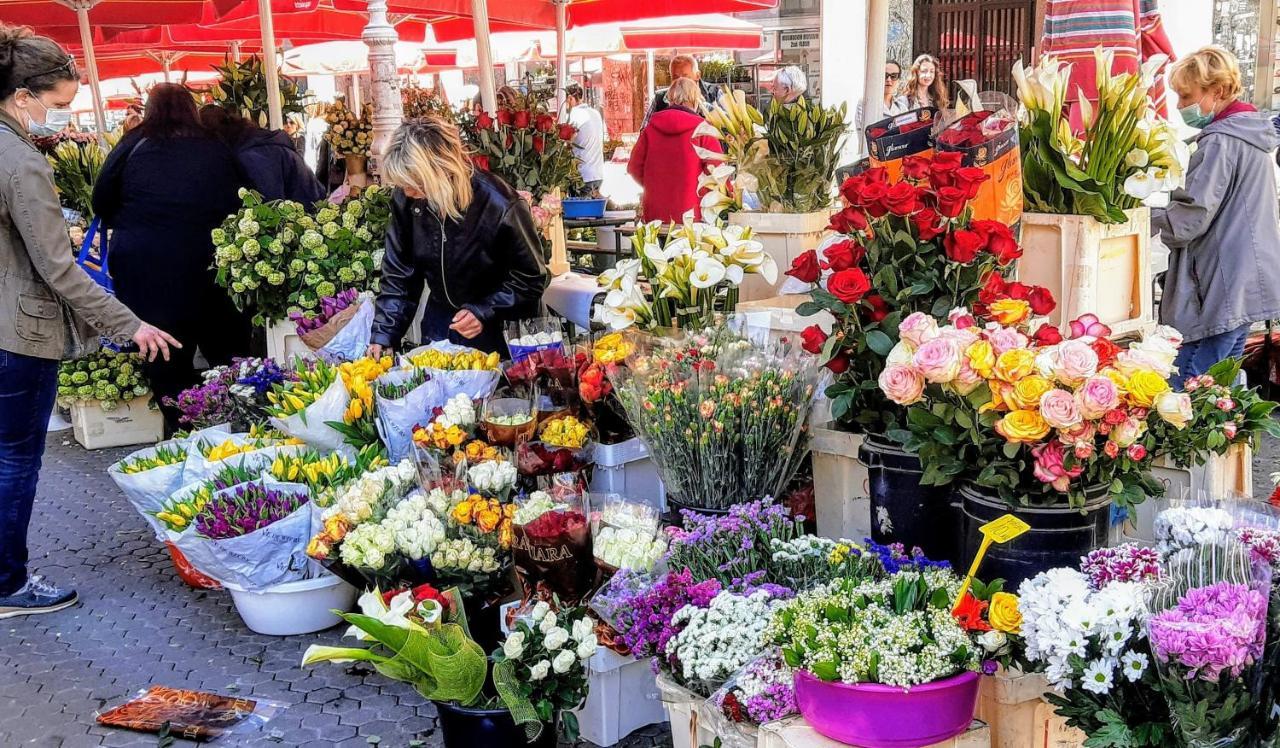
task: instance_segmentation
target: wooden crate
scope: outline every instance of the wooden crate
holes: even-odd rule
[[[1082,748],[1087,735],[1078,729],[1067,726],[1064,719],[1054,713],[1054,707],[1048,703],[1041,701],[1037,707],[1036,716],[1037,732],[1032,736],[1034,742],[1025,744],[1039,748]]]
[[[150,408],[152,397],[148,395],[121,404],[114,410],[106,411],[96,402],[72,405],[70,410],[75,440],[86,449],[91,449],[154,444],[163,438],[164,421],[160,411]]]
[[[705,699],[678,685],[663,675],[658,674],[656,681],[666,713],[671,724],[673,748],[700,748],[704,743],[709,744],[715,739],[699,723],[699,707]]]
[[[294,323],[288,320],[284,320],[276,323],[265,329],[267,348],[267,356],[281,363],[286,363],[298,356],[310,356],[314,354],[298,335]]]
[[[1093,313],[1117,335],[1141,331],[1153,325],[1152,279],[1149,240],[1151,231],[1149,210],[1144,207],[1126,211],[1130,220],[1120,224],[1103,224],[1089,216],[1023,213],[1021,242],[1024,252],[1017,265],[1017,277],[1021,282],[1047,287],[1058,303],[1049,319],[1052,324],[1062,326],[1085,313]]]
[[[858,541],[870,536],[871,514],[868,470],[858,459],[858,451],[863,442],[863,435],[837,430],[828,422],[813,427],[811,431],[811,444],[814,480],[816,524],[818,535],[834,539],[846,538]]]
[[[820,735],[801,716],[794,716],[786,719],[761,725],[758,748],[842,748],[843,744]],[[989,726],[976,719],[971,725],[969,730],[953,739],[923,748],[988,748],[992,745]]]
[[[990,727],[990,748],[1079,748],[1086,736],[1079,731],[1065,726],[1065,721],[1054,713],[1054,707],[1043,700],[1043,695],[1050,689],[1044,675],[1013,670],[1002,670],[995,675],[982,679],[976,716]]]
[[[789,268],[794,260],[808,250],[815,249],[821,242],[830,220],[831,210],[794,214],[784,213],[746,212],[730,213],[729,224],[752,227],[753,239],[761,242],[765,251],[773,258],[778,267],[779,277]],[[775,284],[769,284],[759,275],[747,275],[740,289],[740,300],[750,301],[775,297]]]

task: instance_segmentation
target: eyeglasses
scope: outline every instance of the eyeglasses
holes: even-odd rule
[[[901,72],[885,72],[885,81],[895,81],[901,78]]]
[[[29,88],[33,80],[57,73],[65,73],[70,78],[78,78],[74,56],[68,56],[60,65],[41,72],[30,75],[23,80],[23,88]]]

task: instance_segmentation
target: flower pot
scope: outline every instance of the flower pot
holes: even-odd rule
[[[935,744],[961,734],[969,728],[976,708],[980,676],[973,672],[965,672],[952,677],[904,689],[900,687],[877,684],[851,684],[822,681],[806,671],[797,670],[794,679],[797,706],[802,716],[818,733],[839,742],[864,748],[917,748]]]
[[[258,590],[250,590],[228,583],[223,585],[231,594],[235,606],[246,626],[256,633],[277,636],[299,635],[327,629],[343,621],[333,610],[350,611],[356,602],[358,590],[336,576],[323,576],[316,578],[275,585]]]
[[[433,702],[437,708],[439,726],[442,734],[444,748],[513,748],[517,746],[533,746],[537,748],[553,748],[557,745],[555,725],[544,725],[538,738],[530,742],[523,726],[517,726],[507,709],[483,709],[463,707],[453,702],[438,702]]]
[[[858,452],[860,462],[866,466],[870,501],[871,539],[880,544],[901,543],[909,550],[918,546],[931,560],[948,560],[955,563],[962,529],[959,513],[952,500],[950,487],[924,486],[919,483],[924,472],[919,458],[879,435],[867,434]]]
[[[828,226],[832,210],[804,213],[737,212],[729,215],[729,224],[751,227],[753,239],[762,243],[765,252],[773,258],[780,272],[790,267],[795,258],[820,244]],[[739,300],[747,301],[769,298],[776,295],[775,284],[770,284],[759,275],[748,275],[740,286]]]
[[[977,574],[983,580],[1004,579],[1006,590],[1014,590],[1025,580],[1054,567],[1076,567],[1082,557],[1092,550],[1106,545],[1109,537],[1111,498],[1105,486],[1089,490],[1084,510],[1065,506],[1011,508],[997,496],[990,495],[981,487],[967,483],[957,488],[956,494],[961,500],[965,529],[964,558],[972,559],[981,542],[980,527],[1006,514],[1013,514],[1027,523],[1032,529],[1007,543],[991,545]]]
[[[207,589],[212,590],[221,589],[221,585],[215,580],[201,572],[193,566],[177,546],[166,540],[165,545],[169,552],[176,572],[181,580],[193,589]]]

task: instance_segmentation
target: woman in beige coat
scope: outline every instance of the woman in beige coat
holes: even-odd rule
[[[168,334],[143,322],[97,284],[76,264],[48,163],[31,142],[28,135],[58,132],[71,120],[69,107],[79,85],[73,57],[51,40],[33,35],[29,29],[0,25],[0,618],[55,611],[75,604],[77,594],[27,572],[27,534],[50,414],[56,397],[58,361],[81,354],[99,333],[122,343],[132,339],[146,357],[169,356],[169,347],[178,345]]]

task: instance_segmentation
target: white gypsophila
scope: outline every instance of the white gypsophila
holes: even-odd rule
[[[1154,523],[1154,532],[1158,550],[1163,554],[1169,554],[1180,549],[1213,544],[1222,544],[1232,537],[1233,519],[1227,511],[1213,507],[1191,507],[1173,507],[1160,512],[1156,517]]]
[[[672,620],[672,626],[681,629],[667,644],[667,653],[679,662],[684,678],[689,681],[698,681],[713,686],[718,685],[756,656],[764,647],[766,630],[779,603],[769,592],[761,590],[747,596],[727,591],[717,594],[706,608],[686,606],[677,611]]]
[[[495,460],[482,463],[469,467],[467,476],[469,484],[479,493],[486,496],[497,496],[505,493],[511,489],[515,482],[517,473],[516,467],[513,463]]]
[[[627,568],[639,571],[649,571],[666,552],[667,546],[664,536],[655,536],[652,530],[621,529],[613,527],[604,527],[593,538],[593,551],[595,557],[606,564],[618,568]]]

